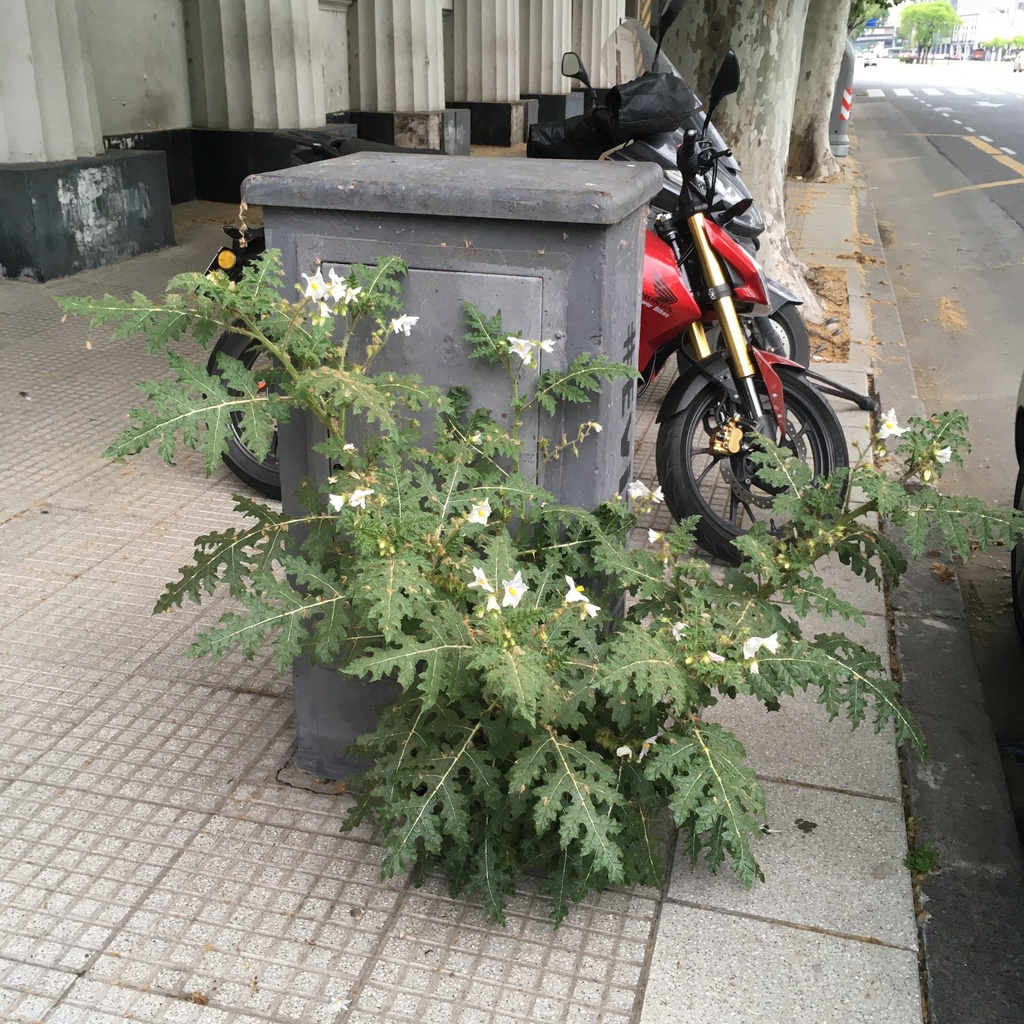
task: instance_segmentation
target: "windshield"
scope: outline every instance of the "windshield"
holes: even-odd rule
[[[650,71],[669,74],[683,78],[663,52],[658,52],[657,44],[639,21],[635,19],[627,19],[613,32],[604,45],[601,56],[601,81],[609,85],[616,85],[631,81]]]

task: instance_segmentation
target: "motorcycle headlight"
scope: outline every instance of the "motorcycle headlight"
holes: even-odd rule
[[[731,181],[723,176],[719,176],[716,183],[716,196],[724,200],[727,206],[731,206],[748,197]]]

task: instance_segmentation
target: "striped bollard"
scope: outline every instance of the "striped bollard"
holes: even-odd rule
[[[852,42],[848,39],[842,59],[834,95],[831,115],[829,140],[831,152],[837,157],[846,157],[849,151],[849,139],[847,128],[852,102],[855,53]]]

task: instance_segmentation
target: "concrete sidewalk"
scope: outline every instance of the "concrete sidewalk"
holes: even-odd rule
[[[415,890],[405,879],[379,880],[380,853],[368,832],[338,835],[346,795],[309,787],[286,768],[292,743],[290,685],[265,658],[196,662],[180,657],[192,634],[217,622],[225,601],[152,618],[150,611],[164,585],[191,556],[193,538],[233,519],[231,494],[243,487],[223,470],[208,479],[191,452],[169,469],[150,451],[122,466],[98,458],[139,397],[133,383],[161,372],[138,342],[111,342],[109,333],[60,316],[53,295],[160,293],[173,273],[204,267],[221,238],[217,215],[183,221],[176,248],[45,285],[0,280],[0,423],[5,441],[0,502],[0,830],[0,1021],[55,1024],[322,1022],[697,1024],[800,1022],[913,1024],[922,1020],[917,927],[909,873],[899,765],[891,736],[828,721],[810,697],[788,701],[773,717],[737,700],[718,717],[739,734],[766,788],[771,830],[757,850],[768,881],[748,894],[727,869],[714,877],[679,857],[664,891],[612,891],[586,900],[554,931],[543,898],[527,888],[511,905],[506,929],[491,925],[473,901],[450,899],[440,879]],[[851,184],[796,186],[790,196],[794,245],[814,262],[831,261],[848,269],[856,338],[852,361],[835,375],[864,391],[870,362],[863,288],[854,253]],[[834,578],[867,615],[855,636],[888,658],[886,603],[871,587],[853,587],[845,571]],[[655,389],[638,429],[637,474],[653,481]],[[867,414],[837,404],[851,437],[864,438]]]

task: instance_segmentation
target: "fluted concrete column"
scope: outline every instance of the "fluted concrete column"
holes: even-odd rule
[[[353,83],[352,104],[363,111],[412,112],[440,111],[445,108],[441,12],[441,0],[358,0],[355,9],[357,33],[356,73]]]
[[[0,163],[48,162],[93,156],[103,149],[91,72],[83,53],[78,11],[74,0],[4,0],[0,46]]]
[[[186,0],[186,39],[190,61],[190,86],[195,124],[203,127],[229,129],[314,127],[323,124],[325,116],[323,68],[320,53],[320,10],[318,0]]]
[[[596,88],[605,88],[616,84],[611,77],[609,69],[603,68],[601,58],[604,44],[625,16],[625,0],[573,0],[573,30],[574,48],[579,53],[590,73],[592,85]]]
[[[324,82],[325,108],[329,112],[347,110],[351,105],[349,82],[349,12],[354,0],[319,0],[320,13],[318,30],[321,44],[321,54]]]
[[[520,83],[523,94],[532,95],[549,95],[566,94],[571,91],[572,80],[560,75],[561,55],[572,48],[572,0],[520,0]]]
[[[454,101],[491,102],[518,101],[520,91],[519,68],[520,29],[518,0],[454,0]]]

